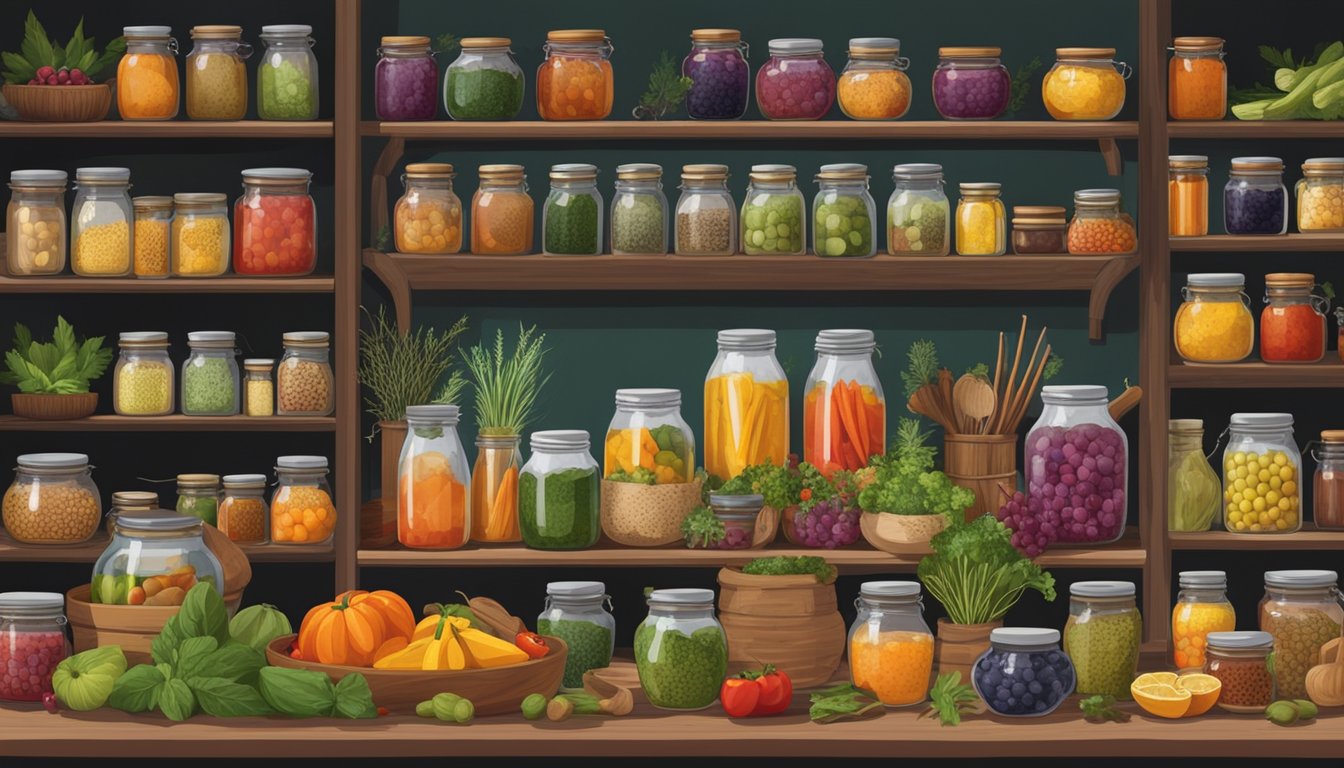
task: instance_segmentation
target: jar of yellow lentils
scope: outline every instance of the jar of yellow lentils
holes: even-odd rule
[[[283,335],[284,353],[277,369],[277,414],[285,415],[327,416],[334,411],[333,371],[329,359],[329,333],[321,331],[288,332]]]
[[[1250,299],[1244,291],[1246,278],[1241,273],[1194,273],[1187,276],[1187,284],[1182,292],[1183,302],[1178,309],[1174,321],[1174,339],[1177,352],[1186,361],[1198,363],[1228,363],[1241,361],[1251,354],[1254,344],[1254,320],[1250,310]]]
[[[270,513],[265,498],[266,476],[262,474],[236,474],[222,476],[223,495],[218,508],[217,523],[219,530],[235,543],[252,544],[266,543]]]
[[[1121,195],[1118,189],[1088,189],[1076,191],[1074,197],[1075,214],[1068,229],[1068,252],[1077,255],[1123,253],[1132,253],[1137,246],[1134,224],[1128,215],[1121,212]]]
[[[1126,63],[1114,61],[1115,48],[1058,48],[1056,63],[1045,76],[1042,87],[1042,96],[1045,106],[1052,117],[1058,120],[1108,120],[1116,116],[1124,105],[1126,87],[1124,82],[1133,72]]]
[[[118,63],[116,81],[116,92],[119,116],[124,120],[169,120],[178,116],[180,101],[180,88],[176,58],[179,43],[171,36],[171,28],[167,26],[130,26],[122,28],[127,50]]]
[[[849,118],[859,120],[888,120],[902,118],[909,109],[911,98],[911,82],[905,71],[909,65],[909,59],[900,56],[900,40],[895,38],[874,37],[870,38],[854,38],[849,41],[849,59],[837,83],[837,96],[842,112]]]
[[[402,179],[405,191],[396,204],[394,212],[395,245],[399,252],[422,254],[451,254],[460,251],[462,243],[462,209],[460,200],[453,190],[454,167],[446,163],[414,163],[406,166]]]
[[[1300,529],[1303,494],[1301,483],[1301,456],[1294,438],[1294,417],[1288,413],[1234,413],[1230,420],[1228,444],[1223,453],[1224,524],[1227,531],[1235,533],[1291,533]]]
[[[957,206],[955,231],[957,254],[964,256],[1000,256],[1006,252],[1007,242],[1006,210],[1001,197],[1001,183],[961,183],[959,187],[961,196]]]
[[[612,108],[614,75],[609,59],[614,49],[604,31],[599,29],[553,30],[548,33],[544,51],[546,56],[537,73],[537,107],[542,120],[599,120],[608,117]]]
[[[1344,231],[1344,158],[1312,158],[1302,164],[1303,178],[1295,185],[1298,208],[1298,228],[1300,232],[1335,232]]]
[[[172,224],[170,249],[173,275],[179,277],[215,277],[227,272],[230,256],[230,238],[227,199],[224,193],[179,193],[174,196],[175,216]]]
[[[134,252],[134,275],[143,278],[163,278],[169,275],[170,228],[174,209],[174,198],[165,196],[143,196],[133,198],[134,220],[133,242]]]
[[[1225,571],[1181,571],[1178,578],[1180,590],[1173,610],[1171,626],[1174,665],[1178,671],[1196,671],[1203,667],[1209,632],[1233,632],[1236,627],[1235,611],[1226,596],[1227,578]]]
[[[66,172],[57,170],[13,170],[10,175],[10,187],[12,194],[6,213],[6,264],[9,275],[15,277],[58,274],[65,268],[65,236],[67,224],[64,200],[67,177]]]
[[[132,250],[131,227],[133,220],[133,208],[130,197],[130,172],[128,168],[104,167],[77,168],[76,175],[76,195],[71,216],[71,246],[73,271],[78,275],[92,277],[124,277],[132,272]]]
[[[90,539],[98,529],[101,518],[101,495],[92,479],[88,455],[75,453],[38,453],[18,456],[14,480],[5,492],[0,509],[5,530],[14,541],[25,544],[50,544],[65,545],[81,543]]]
[[[270,532],[271,542],[277,544],[314,544],[326,542],[332,537],[337,520],[337,511],[333,504],[330,487],[327,481],[328,459],[322,456],[295,455],[277,457],[275,469],[277,476],[276,489],[271,499]]]
[[[251,417],[263,417],[275,415],[275,386],[272,372],[275,363],[274,359],[264,358],[246,358],[243,363],[244,370],[243,409],[244,414]]]
[[[252,46],[241,41],[242,28],[234,25],[202,25],[191,28],[194,47],[186,58],[186,101],[188,118],[196,120],[240,120],[246,115],[248,102],[248,81],[245,60],[252,54]]]
[[[172,413],[174,408],[174,368],[168,354],[168,333],[159,331],[122,332],[119,337],[119,357],[113,373],[113,392],[114,410],[118,415],[139,416],[158,416]]]

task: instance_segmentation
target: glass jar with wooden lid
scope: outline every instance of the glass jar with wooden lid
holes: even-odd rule
[[[1315,292],[1315,276],[1309,273],[1271,273],[1265,277],[1266,285],[1265,307],[1260,318],[1260,356],[1265,363],[1316,363],[1324,357],[1326,348],[1326,313],[1329,309],[1330,299]]]
[[[1313,448],[1311,454],[1317,463],[1313,487],[1313,518],[1316,528],[1324,530],[1344,530],[1344,430],[1323,430],[1320,435],[1320,440]]]
[[[1279,235],[1287,233],[1288,195],[1283,180],[1284,164],[1282,158],[1254,156],[1232,158],[1229,179],[1224,188],[1224,221],[1226,232],[1232,235]]]
[[[1302,165],[1303,178],[1297,182],[1296,187],[1298,230],[1302,232],[1344,232],[1344,157],[1307,159]]]
[[[1227,109],[1227,69],[1224,60],[1224,41],[1221,37],[1187,36],[1174,38],[1173,55],[1169,63],[1168,96],[1169,116],[1174,120],[1223,120]]]
[[[216,277],[228,271],[232,251],[227,199],[224,193],[179,193],[174,196],[174,215],[170,248],[173,274],[177,277]]]
[[[152,491],[116,491],[111,494],[111,505],[106,517],[106,529],[109,534],[113,532],[118,514],[123,513],[138,513],[147,512],[159,509],[159,497],[157,493]]]
[[[1042,97],[1048,113],[1057,120],[1108,120],[1116,116],[1124,105],[1126,93],[1125,81],[1133,72],[1128,64],[1115,60],[1116,48],[1102,48],[1070,47],[1056,49],[1057,61],[1045,76],[1042,86]]]
[[[543,120],[598,120],[606,118],[610,113],[613,101],[613,70],[609,60],[614,48],[602,29],[549,30],[544,48],[545,59],[537,71],[537,111]]]
[[[1175,237],[1203,236],[1208,234],[1209,206],[1208,157],[1203,155],[1170,155],[1169,160],[1169,235]]]
[[[1014,254],[1021,255],[1060,254],[1068,252],[1066,210],[1061,206],[1013,206],[1012,241]]]
[[[479,186],[472,199],[471,249],[474,254],[500,255],[518,255],[527,253],[533,248],[534,204],[529,194],[523,166],[508,164],[483,165],[478,168]]]
[[[462,242],[462,216],[461,201],[453,191],[454,167],[447,163],[414,163],[406,166],[402,179],[405,191],[394,208],[394,231],[397,250],[404,253],[427,254],[450,254],[459,252]]]
[[[956,254],[963,256],[1002,256],[1006,250],[1006,211],[1001,196],[1001,184],[989,182],[963,183],[959,185],[961,195],[956,212]]]
[[[727,186],[728,170],[727,165],[707,164],[683,165],[681,179],[681,194],[677,202],[674,247],[677,255],[732,255],[737,252],[738,212],[732,195]]]
[[[189,118],[195,120],[240,120],[246,116],[248,104],[248,78],[244,62],[252,53],[252,46],[242,41],[242,27],[233,25],[200,25],[192,28],[193,50],[186,56],[186,109]]]

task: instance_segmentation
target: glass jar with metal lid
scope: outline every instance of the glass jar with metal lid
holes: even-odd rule
[[[691,50],[682,62],[681,71],[683,76],[692,79],[686,98],[687,115],[693,119],[738,119],[745,113],[750,92],[749,66],[747,60],[749,47],[742,41],[740,31],[735,29],[694,29],[691,34]]]
[[[805,388],[803,425],[804,441],[803,460],[815,466],[828,477],[837,470],[856,471],[866,466],[870,457],[886,453],[886,405],[882,387],[872,363],[876,343],[872,330],[850,329],[821,330],[815,339],[816,361],[808,376]]]
[[[1014,206],[1012,222],[1012,242],[1014,254],[1023,255],[1046,254],[1060,254],[1068,252],[1068,225],[1063,207],[1055,206]]]
[[[1273,665],[1268,658],[1274,652],[1274,638],[1270,633],[1261,631],[1223,631],[1209,633],[1204,672],[1218,679],[1221,684],[1217,705],[1223,710],[1235,713],[1260,714],[1277,699],[1277,690]]]
[[[543,49],[545,57],[537,72],[537,109],[542,120],[602,120],[610,114],[613,100],[613,70],[609,60],[615,48],[602,29],[549,30]]]
[[[1056,48],[1057,61],[1045,76],[1042,86],[1043,102],[1050,115],[1057,120],[1108,120],[1116,116],[1123,107],[1126,93],[1125,81],[1132,73],[1132,69],[1124,62],[1115,61],[1116,49],[1112,48]]]
[[[177,475],[177,494],[176,511],[181,514],[194,516],[211,525],[216,525],[218,517],[218,508],[221,495],[221,478],[218,474],[198,473],[186,473]]]
[[[172,224],[170,249],[173,275],[177,277],[216,277],[228,271],[231,250],[227,198],[224,193],[176,193],[173,198],[175,213]]]
[[[222,476],[223,493],[218,509],[218,529],[235,543],[256,544],[265,543],[269,527],[269,508],[265,500],[266,476],[262,474],[236,474]]]
[[[192,28],[193,50],[186,56],[186,106],[188,117],[194,120],[240,120],[246,116],[248,101],[248,79],[244,62],[252,53],[252,45],[242,42],[242,28],[234,25],[200,25]]]
[[[109,535],[114,532],[115,521],[118,515],[124,512],[131,513],[136,513],[152,511],[160,508],[158,493],[151,491],[114,491],[111,496],[111,505],[106,517],[106,530]]]
[[[247,416],[262,417],[274,415],[276,398],[273,371],[275,360],[268,358],[248,358],[243,361],[244,375],[243,400],[243,411]]]
[[[166,606],[182,605],[189,589],[201,582],[211,584],[220,595],[227,594],[222,565],[203,539],[203,521],[198,517],[161,510],[118,514],[112,540],[93,566],[89,601],[96,604]]]
[[[824,257],[870,257],[876,254],[876,218],[875,203],[869,190],[867,166],[853,163],[824,164],[816,177],[818,192],[814,198],[812,211],[813,217],[814,253]]]
[[[338,516],[327,479],[329,462],[325,456],[292,455],[277,457],[275,469],[277,480],[271,500],[271,542],[277,544],[320,544],[330,540],[334,532]]]
[[[1076,191],[1074,195],[1075,214],[1068,231],[1068,241],[1069,253],[1079,255],[1130,253],[1137,249],[1136,232],[1131,218],[1121,211],[1121,195],[1118,189],[1086,189]]]
[[[130,194],[130,170],[126,168],[104,167],[87,167],[76,170],[76,195],[71,214],[71,264],[75,274],[88,277],[123,277],[131,274],[133,257],[131,227],[134,217]]]
[[[1174,237],[1203,236],[1208,233],[1209,213],[1208,157],[1203,155],[1170,155],[1169,160],[1169,234]]]
[[[476,254],[493,255],[521,255],[529,252],[533,247],[534,203],[529,195],[523,166],[509,164],[481,165],[478,170],[480,184],[472,199],[471,251]]]
[[[1071,584],[1069,614],[1064,631],[1063,647],[1075,666],[1077,674],[1077,692],[1083,696],[1110,695],[1117,699],[1130,699],[1130,685],[1136,676],[1142,630],[1142,620],[1135,602],[1135,586],[1133,582],[1119,581],[1084,581]]]
[[[737,240],[738,236],[737,207],[727,186],[728,170],[727,165],[707,164],[683,165],[681,179],[681,194],[677,202],[674,249],[677,255],[734,255],[738,252]]]
[[[662,188],[662,167],[656,164],[633,163],[618,166],[616,186],[610,213],[610,245],[612,254],[645,254],[662,255],[667,253],[667,225],[668,203]]]
[[[1225,571],[1181,571],[1178,578],[1180,589],[1173,611],[1171,627],[1174,661],[1177,670],[1200,670],[1204,665],[1209,633],[1234,631],[1236,626],[1235,612],[1226,595],[1227,576]]]
[[[52,688],[52,676],[57,667],[71,652],[66,632],[67,622],[64,612],[65,597],[61,593],[15,591],[0,593],[0,671],[0,700],[33,702],[40,701]]]
[[[311,36],[312,26],[299,24],[263,25],[260,36],[265,47],[257,69],[257,116],[263,120],[316,120],[318,116],[318,63],[312,49],[315,42]]]
[[[122,29],[127,49],[118,63],[115,89],[119,116],[122,120],[170,120],[178,115],[180,104],[180,90],[178,68],[175,57],[179,53],[177,40],[171,36],[171,28],[167,26],[127,26]]]
[[[749,177],[750,181],[741,210],[741,241],[743,249],[747,255],[801,255],[806,253],[804,199],[796,184],[797,174],[795,166],[774,164],[752,165]]]
[[[650,613],[636,629],[634,636],[634,656],[641,687],[652,705],[660,709],[679,710],[696,710],[708,708],[716,701],[727,669],[728,653],[726,634],[715,616],[714,591],[707,589],[655,589],[646,597]]]
[[[1312,456],[1317,462],[1313,486],[1313,521],[1317,529],[1328,530],[1344,530],[1344,430],[1323,430],[1320,435],[1320,440],[1312,450]]]
[[[894,165],[892,175],[895,186],[887,204],[888,252],[892,256],[911,255],[946,256],[950,246],[949,202],[944,187],[943,169],[941,165],[928,163]]]
[[[471,533],[470,470],[457,429],[460,413],[456,405],[409,405],[406,410],[408,429],[398,462],[397,533],[399,542],[408,548],[443,550],[454,549],[465,544]]]
[[[184,415],[234,415],[239,412],[240,390],[240,379],[235,346],[235,333],[227,331],[196,331],[188,333],[189,353],[182,366],[181,383],[181,408]]]
[[[1287,232],[1288,196],[1283,180],[1284,163],[1280,157],[1237,157],[1232,159],[1229,179],[1224,188],[1224,224],[1227,233],[1232,235],[1259,234],[1279,235]]]
[[[286,332],[283,336],[284,352],[276,372],[277,415],[327,416],[334,412],[334,375],[330,362],[330,335],[323,331]]]
[[[957,254],[963,256],[1002,256],[1006,251],[1006,210],[1001,197],[1001,184],[992,182],[961,183],[959,187],[961,196],[956,210],[956,242]]]
[[[789,434],[789,390],[787,377],[775,354],[776,334],[772,329],[727,329],[717,333],[717,354],[705,378],[704,417],[704,465],[708,474],[723,478],[735,478],[748,466],[769,463],[785,466],[788,460]]]
[[[142,332],[121,332],[119,339],[120,352],[113,374],[113,400],[115,412],[120,415],[155,416],[170,414],[174,409],[174,368],[168,354],[168,333],[159,331]]]
[[[686,537],[687,546],[691,548],[709,548],[725,550],[743,550],[752,548],[754,542],[758,520],[764,505],[764,497],[759,494],[739,494],[729,495],[713,493],[709,497],[709,506],[716,520],[723,526],[723,537],[715,540],[692,533]]]
[[[102,516],[101,496],[91,477],[89,458],[86,454],[68,453],[38,453],[18,455],[14,480],[6,491],[0,508],[5,529],[13,540],[22,544],[48,544],[65,545],[82,543],[90,539],[97,530]]]
[[[562,687],[582,689],[584,673],[592,669],[601,669],[609,666],[614,649],[616,622],[611,612],[611,600],[603,583],[595,581],[556,581],[547,584],[545,606],[537,621],[537,632],[545,636],[560,637],[568,647]]]
[[[1172,120],[1223,120],[1227,109],[1227,69],[1224,60],[1224,39],[1217,37],[1187,36],[1174,39],[1168,74],[1168,98],[1169,114]]]
[[[938,49],[940,61],[934,72],[932,89],[934,105],[944,119],[966,119],[979,120],[996,118],[1006,110],[1010,100],[1011,77],[1001,62],[1002,49],[998,47],[943,47]]]
[[[234,268],[238,274],[262,276],[297,276],[310,274],[315,266],[317,249],[316,212],[309,190],[312,174],[305,168],[246,168],[242,173],[243,193],[234,204],[236,238],[233,251]]]
[[[887,707],[904,707],[924,702],[932,674],[934,651],[934,638],[923,616],[922,586],[916,581],[871,581],[863,583],[855,603],[857,614],[848,636],[850,679],[855,686],[872,694]]]
[[[566,163],[552,166],[550,172],[551,187],[543,208],[543,253],[550,255],[596,255],[602,253],[603,211],[603,199],[596,186],[598,170],[594,165],[582,163]]]
[[[822,40],[814,38],[779,38],[768,41],[769,57],[758,71],[756,78],[756,102],[762,116],[768,120],[817,120],[826,116],[835,100],[836,76],[824,57]]]
[[[849,39],[848,61],[837,82],[837,96],[842,112],[849,118],[859,120],[889,120],[902,118],[909,109],[911,98],[911,82],[905,71],[909,66],[909,60],[900,56],[900,40],[895,38],[870,37]]]
[[[1302,163],[1303,178],[1297,182],[1296,187],[1298,231],[1303,232],[1344,232],[1344,158],[1311,158]]]
[[[1204,423],[1201,419],[1171,419],[1169,423],[1168,515],[1168,530],[1180,532],[1201,532],[1209,530],[1220,509],[1221,481],[1209,462],[1203,449]]]
[[[1051,713],[1073,692],[1076,682],[1076,672],[1070,659],[1060,648],[1061,633],[1056,629],[1016,627],[997,627],[990,631],[990,646],[975,663],[971,675],[974,688],[991,710],[997,714],[1010,717],[1038,717]]]
[[[453,191],[454,167],[446,163],[415,163],[407,166],[402,177],[405,191],[394,207],[394,229],[396,249],[404,253],[429,254],[449,254],[459,252],[462,244],[462,214],[461,201]]]
[[[460,40],[461,53],[447,68],[443,94],[445,109],[453,120],[509,120],[515,118],[520,111],[524,95],[524,73],[517,63],[510,48],[511,40],[505,37],[471,37]]]
[[[64,202],[67,179],[67,172],[56,170],[15,170],[10,173],[9,187],[12,193],[6,212],[6,268],[9,275],[15,277],[59,274],[65,267],[67,221]]]
[[[604,478],[627,482],[647,482],[654,485],[685,483],[693,481],[695,468],[695,437],[680,413],[681,391],[676,389],[617,389],[615,396],[615,411],[604,440]]]
[[[584,550],[596,543],[600,533],[599,492],[599,466],[589,453],[590,439],[585,430],[549,430],[534,432],[530,438],[532,455],[519,474],[519,522],[523,540],[529,547],[546,550]]]
[[[1224,363],[1237,362],[1249,356],[1254,346],[1254,320],[1249,308],[1250,300],[1245,293],[1245,276],[1239,273],[1192,273],[1187,276],[1187,283],[1182,291],[1183,301],[1175,314],[1173,335],[1176,351],[1184,360],[1199,363]]]
[[[174,198],[167,196],[141,196],[132,199],[134,214],[134,228],[133,235],[134,261],[133,270],[136,276],[142,278],[168,278],[170,271],[170,253],[171,227],[174,211]]]
[[[1330,300],[1327,296],[1315,293],[1315,275],[1308,273],[1271,273],[1265,277],[1266,287],[1265,306],[1260,317],[1260,358],[1267,363],[1316,363],[1324,357],[1326,349],[1326,314],[1329,310]]]
[[[1292,413],[1234,413],[1230,420],[1228,443],[1223,454],[1224,525],[1229,532],[1251,534],[1291,533],[1300,529],[1303,500],[1300,452],[1295,441]]]
[[[1259,605],[1259,629],[1274,636],[1274,672],[1277,685],[1277,696],[1290,699],[1303,698],[1307,695],[1305,682],[1308,670],[1320,663],[1322,646],[1340,637],[1344,614],[1336,570],[1281,570],[1264,573],[1265,594]]]
[[[378,119],[384,121],[409,121],[432,120],[436,117],[438,90],[438,70],[429,36],[385,36],[381,38],[374,76],[374,92],[375,112]]]

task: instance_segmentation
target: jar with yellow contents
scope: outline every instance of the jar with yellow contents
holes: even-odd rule
[[[1286,413],[1237,413],[1232,415],[1229,428],[1229,441],[1223,455],[1224,525],[1229,532],[1251,534],[1291,533],[1300,529],[1303,494],[1301,486],[1301,456],[1294,438],[1293,415]]]
[[[267,417],[275,414],[276,399],[275,380],[272,372],[276,361],[270,358],[246,358],[244,362],[243,413],[250,417]]]
[[[270,535],[273,544],[318,544],[330,540],[335,529],[337,514],[326,477],[328,473],[328,459],[323,456],[296,455],[277,457],[275,469],[277,476],[276,489],[271,500]]]
[[[174,195],[175,217],[172,223],[170,248],[173,275],[179,277],[214,277],[225,273],[228,268],[231,251],[227,199],[224,193],[179,193]]]
[[[957,208],[955,229],[957,254],[963,256],[1002,256],[1006,251],[1007,245],[1006,228],[1006,210],[1001,197],[1001,183],[963,183],[959,185],[961,196]]]
[[[132,272],[132,234],[133,208],[130,197],[130,169],[115,167],[89,167],[76,170],[76,195],[71,216],[71,235],[72,269],[78,275],[89,277],[124,277]]]
[[[169,273],[170,230],[174,209],[174,198],[165,196],[143,196],[133,198],[134,218],[133,242],[134,246],[134,273],[138,278],[166,278]]]
[[[924,702],[932,672],[934,653],[934,638],[924,618],[920,583],[912,581],[870,581],[862,584],[856,604],[857,613],[848,638],[850,675],[854,686],[870,693],[887,707],[906,707]]]
[[[174,408],[174,368],[168,354],[168,333],[160,331],[121,332],[119,339],[119,357],[113,373],[113,393],[114,409],[117,414],[128,416],[157,416],[171,414]]]
[[[1233,632],[1237,626],[1235,612],[1226,595],[1227,581],[1226,571],[1184,571],[1179,573],[1180,592],[1173,610],[1171,627],[1174,664],[1178,671],[1199,671],[1204,665],[1209,632]]]
[[[1249,308],[1250,299],[1244,291],[1245,279],[1241,273],[1195,273],[1188,275],[1182,294],[1184,300],[1177,311],[1174,323],[1174,338],[1176,350],[1185,361],[1199,363],[1229,363],[1241,361],[1251,354],[1254,344],[1254,320]]]
[[[614,48],[602,29],[578,30],[553,30],[548,33],[544,49],[546,56],[537,73],[537,107],[542,120],[600,120],[610,115],[613,99],[613,70],[609,60]]]
[[[905,71],[909,66],[909,59],[900,56],[900,40],[895,38],[874,37],[870,38],[854,38],[849,41],[849,59],[837,83],[837,96],[842,112],[849,118],[859,120],[891,120],[903,117],[909,109],[911,98],[911,82]]]
[[[1058,48],[1056,63],[1045,76],[1042,87],[1042,97],[1047,110],[1056,120],[1108,120],[1116,116],[1124,105],[1126,88],[1125,81],[1133,72],[1126,63],[1113,60],[1117,50],[1113,48]]]
[[[1312,158],[1302,164],[1303,178],[1295,185],[1298,210],[1297,224],[1300,232],[1344,232],[1344,158]]]
[[[454,167],[446,163],[417,163],[407,165],[402,178],[405,191],[396,204],[394,212],[394,226],[396,247],[399,252],[422,254],[451,254],[460,251],[462,243],[462,209],[460,200],[453,190]]]
[[[67,223],[64,201],[67,178],[66,172],[57,170],[13,170],[10,175],[10,187],[12,194],[6,213],[6,265],[8,274],[14,277],[58,274],[64,269],[66,258],[65,238]]]
[[[252,46],[241,41],[242,28],[234,25],[200,25],[192,28],[193,48],[186,58],[186,101],[188,118],[195,120],[239,120],[245,118],[248,102],[248,79],[244,61],[252,54]]]

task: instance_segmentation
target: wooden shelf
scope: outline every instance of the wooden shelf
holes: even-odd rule
[[[1344,251],[1344,233],[1322,234],[1309,234],[1292,233],[1283,235],[1210,235],[1198,237],[1170,237],[1171,252],[1273,252],[1282,253],[1305,252],[1329,252]]]
[[[136,139],[185,138],[305,139],[331,139],[334,135],[333,121],[265,121],[255,120],[233,121],[197,121],[181,120],[159,121],[132,121],[108,120],[96,122],[56,123],[14,121],[0,121],[0,138],[88,138],[100,140],[113,138]]]
[[[284,277],[266,278],[227,276],[215,278],[176,278],[154,279],[118,278],[92,278],[69,275],[47,277],[15,278],[0,275],[0,294],[253,294],[262,293],[285,294],[308,293],[334,293],[335,280],[332,276]]]
[[[1232,119],[1221,121],[1169,121],[1167,127],[1169,137],[1173,139],[1239,139],[1258,140],[1281,139],[1344,139],[1344,121],[1304,120],[1260,121],[1241,121]]]
[[[334,417],[294,416],[251,417],[242,415],[226,416],[192,416],[173,414],[162,416],[145,416],[97,415],[83,419],[50,421],[28,419],[11,415],[0,415],[0,432],[63,432],[67,431],[86,432],[158,432],[181,431],[224,432],[334,432],[337,426]]]
[[[1305,530],[1289,534],[1236,534],[1223,531],[1214,531],[1193,533],[1185,532],[1170,532],[1168,536],[1173,550],[1315,550],[1319,551],[1344,550],[1344,531],[1328,531]]]
[[[1331,354],[1321,363],[1304,365],[1272,364],[1256,361],[1228,364],[1198,364],[1174,363],[1169,366],[1168,375],[1170,386],[1174,389],[1250,389],[1271,388],[1300,389],[1344,387],[1344,366]]]
[[[6,535],[0,533],[0,564],[8,562],[94,563],[109,544],[109,538],[105,530],[100,530],[91,541],[76,545],[18,545]],[[335,558],[333,545],[329,542],[324,544],[310,545],[242,545],[251,563],[332,562]]]

